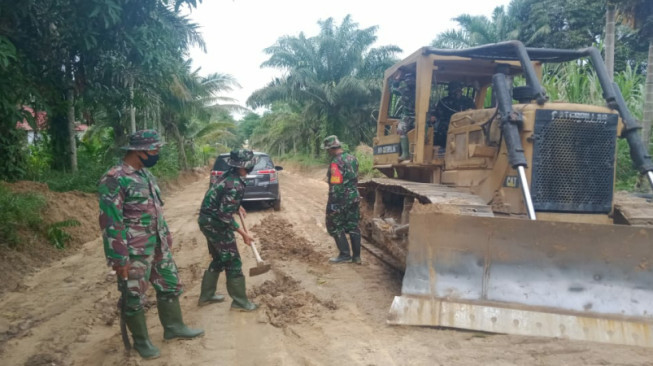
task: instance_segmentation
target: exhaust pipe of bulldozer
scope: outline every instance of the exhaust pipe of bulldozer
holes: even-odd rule
[[[522,117],[520,113],[513,111],[512,104],[512,98],[507,83],[505,74],[499,72],[493,75],[493,90],[496,94],[497,106],[501,120],[501,129],[508,153],[508,159],[511,166],[518,170],[523,196],[529,219],[536,220],[535,212],[529,187],[528,182],[526,178],[525,169],[528,165],[521,142],[521,138],[519,129],[523,123]]]

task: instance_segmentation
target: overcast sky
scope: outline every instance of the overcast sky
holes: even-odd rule
[[[227,95],[238,100],[242,106],[252,92],[266,85],[272,78],[281,74],[280,70],[259,67],[268,58],[263,49],[275,44],[278,38],[286,35],[295,36],[303,32],[309,37],[319,33],[318,20],[333,17],[337,26],[348,13],[361,29],[378,25],[376,46],[393,44],[403,49],[401,57],[406,56],[423,46],[428,46],[436,35],[456,25],[451,19],[461,14],[482,15],[490,16],[496,6],[507,6],[510,0],[403,0],[399,1],[339,0],[205,0],[189,16],[200,25],[207,47],[207,53],[195,49],[190,53],[195,67],[201,67],[203,75],[215,72],[231,74],[242,87]]]

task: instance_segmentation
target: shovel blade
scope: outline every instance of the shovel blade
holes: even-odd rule
[[[260,263],[255,267],[250,268],[249,275],[251,277],[263,274],[267,272],[272,268],[269,264]]]

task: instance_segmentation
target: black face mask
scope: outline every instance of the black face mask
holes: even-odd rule
[[[148,168],[152,167],[156,164],[159,159],[159,154],[151,155],[147,153],[146,154],[147,158],[145,159],[139,156],[140,161],[142,162],[144,166]]]

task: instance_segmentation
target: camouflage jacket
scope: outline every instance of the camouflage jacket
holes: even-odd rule
[[[328,205],[338,205],[359,202],[360,198],[358,188],[358,161],[353,155],[347,152],[343,153],[332,158],[327,174],[327,180],[329,184],[329,188]]]
[[[240,227],[232,216],[238,212],[244,193],[245,187],[245,183],[237,173],[233,172],[227,172],[222,178],[212,185],[207,191],[203,200],[198,221],[201,225],[210,222],[217,226],[227,228],[234,231]]]
[[[453,96],[446,96],[439,101],[436,107],[435,113],[438,121],[440,121],[448,126],[451,116],[456,113],[462,111],[475,108],[474,103],[472,99],[465,96],[461,96],[460,98],[456,98]]]
[[[122,164],[112,167],[100,180],[98,189],[100,214],[99,221],[103,234],[104,251],[109,265],[125,265],[130,255],[149,255],[153,253],[156,246],[160,244],[163,250],[169,250],[172,245],[172,238],[163,214],[163,204],[159,188],[153,175],[145,168],[137,170],[123,162]]]

